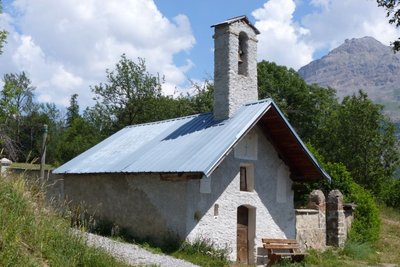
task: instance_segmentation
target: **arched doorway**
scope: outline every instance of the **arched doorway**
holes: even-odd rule
[[[243,206],[239,206],[237,210],[237,262],[240,263],[244,264],[248,264],[249,253],[248,252],[249,247],[248,244],[248,217],[249,211],[247,207]]]
[[[249,207],[242,205],[237,208],[237,262],[243,264],[248,264],[254,262],[254,257],[253,252],[254,248],[255,228],[255,208]]]

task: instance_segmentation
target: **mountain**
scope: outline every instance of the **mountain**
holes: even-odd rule
[[[335,88],[339,98],[355,93],[360,89],[368,93],[368,95],[374,102],[385,105],[385,111],[395,122],[400,123],[400,53],[395,54],[390,47],[384,45],[372,37],[357,38],[348,39],[340,46],[332,50],[329,54],[302,67],[298,71],[301,77],[309,84],[316,83],[322,86],[329,86]]]

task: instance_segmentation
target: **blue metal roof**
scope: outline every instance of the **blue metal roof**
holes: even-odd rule
[[[233,117],[222,121],[214,121],[212,113],[206,113],[169,120],[126,127],[75,158],[56,169],[53,173],[109,173],[186,172],[201,172],[208,176],[235,144],[267,110],[272,101],[268,99],[241,106]]]
[[[247,133],[272,106],[277,110],[284,121],[307,156],[319,170],[322,175],[330,181],[330,178],[319,165],[271,99],[267,99],[243,105],[231,118],[220,121],[214,121],[212,113],[206,113],[185,117],[151,123],[130,126],[126,127],[75,158],[56,169],[52,173],[61,174],[66,173],[73,174],[96,173],[175,173],[179,172],[186,173],[197,172],[209,176],[240,139]]]

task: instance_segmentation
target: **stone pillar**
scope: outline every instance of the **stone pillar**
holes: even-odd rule
[[[345,216],[343,208],[343,196],[339,190],[333,190],[328,194],[327,207],[326,226],[327,245],[339,247],[343,247],[346,240]]]
[[[0,161],[0,175],[6,175],[6,171],[8,168],[12,163],[12,161],[8,159],[4,158],[3,157]]]

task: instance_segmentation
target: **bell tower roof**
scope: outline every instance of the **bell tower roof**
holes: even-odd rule
[[[220,23],[215,24],[210,27],[216,27],[228,25],[238,21],[242,21],[248,24],[254,31],[257,35],[260,34],[260,31],[251,23],[247,17],[248,16],[243,15],[241,16],[237,16],[226,20]]]

